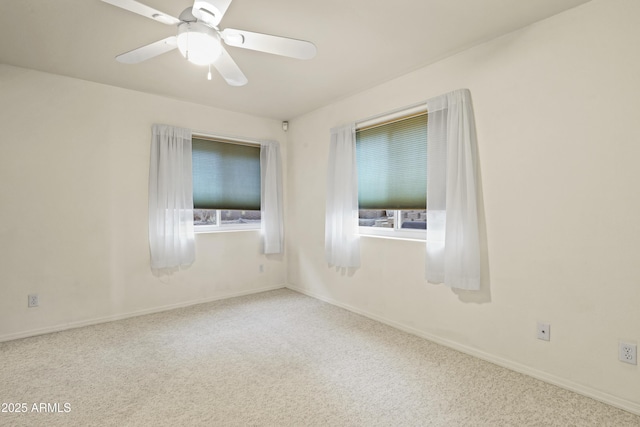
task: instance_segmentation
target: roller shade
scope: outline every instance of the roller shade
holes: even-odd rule
[[[260,179],[260,147],[205,139],[193,138],[192,143],[193,193],[194,209],[203,209],[256,210],[260,210],[261,205],[260,194],[261,190]]]
[[[359,209],[426,209],[427,122],[427,113],[420,115],[356,131],[356,151],[358,175],[358,195]]]

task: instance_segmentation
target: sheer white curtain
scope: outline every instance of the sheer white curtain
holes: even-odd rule
[[[192,153],[191,130],[162,125],[152,125],[151,158],[149,176],[149,236],[151,259],[151,268],[156,269],[173,268],[193,263],[195,259],[195,250],[193,220]]]
[[[263,253],[268,254],[282,253],[284,249],[283,230],[282,177],[280,147],[277,141],[261,141],[260,160],[261,182],[261,229]]]
[[[355,123],[341,127],[332,129],[331,135],[327,184],[327,196],[325,228],[325,257],[329,265],[344,268],[360,267],[360,258],[358,228],[358,198]]]
[[[477,201],[477,148],[474,119],[469,91],[465,89],[452,92],[427,101],[428,114],[427,207],[426,277],[429,282],[441,283],[454,288],[476,290],[480,288],[480,252]]]

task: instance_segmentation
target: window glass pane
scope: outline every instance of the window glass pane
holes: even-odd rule
[[[221,225],[242,224],[259,224],[261,219],[261,210],[221,210]]]
[[[406,229],[421,229],[426,230],[427,226],[426,219],[426,210],[404,210],[400,211],[399,224],[399,228]]]
[[[394,229],[395,214],[394,210],[370,210],[361,209],[359,212],[359,226],[369,227],[388,228]]]
[[[427,115],[425,114],[359,131],[356,135],[356,151],[358,174],[358,193],[359,207],[365,209],[426,209],[427,125]]]
[[[254,210],[260,210],[260,147],[194,138],[192,144],[193,189],[194,209],[221,209]]]
[[[217,219],[216,210],[202,209],[194,209],[194,225],[217,225]]]

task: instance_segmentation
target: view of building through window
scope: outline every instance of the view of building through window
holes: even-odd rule
[[[257,210],[226,210],[204,209],[194,209],[194,225],[198,226],[205,225],[216,225],[220,226],[242,224],[260,224],[261,215],[261,211]]]
[[[198,226],[199,225],[217,225],[217,210],[201,209],[194,209],[194,225]]]
[[[372,227],[396,229],[426,229],[426,210],[359,210],[359,226],[366,227]]]

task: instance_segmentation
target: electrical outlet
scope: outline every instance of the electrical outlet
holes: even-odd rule
[[[538,322],[537,325],[537,338],[541,340],[550,341],[550,324],[546,323]]]
[[[636,344],[627,343],[620,341],[619,344],[619,361],[627,363],[637,365],[637,348]]]
[[[28,297],[28,307],[30,308],[34,307],[38,307],[39,303],[39,301],[38,294],[29,294]]]
[[[265,265],[261,264],[259,266],[259,272],[262,273],[264,272],[264,266]]]

